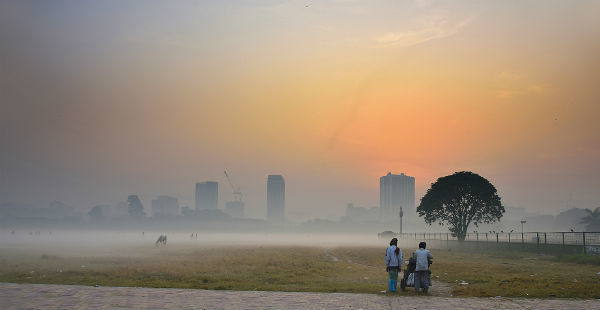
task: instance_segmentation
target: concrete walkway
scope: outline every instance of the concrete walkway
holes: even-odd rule
[[[0,309],[12,310],[31,309],[41,310],[48,309],[205,309],[358,309],[370,310],[385,309],[492,309],[496,310],[513,309],[584,309],[588,310],[600,309],[600,301],[596,300],[483,298],[452,298],[425,296],[417,297],[376,295],[370,294],[277,292],[249,291],[221,291],[178,289],[135,288],[123,287],[100,287],[57,285],[0,283]]]

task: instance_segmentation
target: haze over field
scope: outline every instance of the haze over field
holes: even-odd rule
[[[267,174],[282,174],[286,181],[286,218],[301,220],[318,217],[338,218],[349,201],[367,207],[379,205],[379,178],[389,171],[415,176],[417,202],[436,178],[463,170],[473,171],[492,181],[507,206],[524,207],[528,212],[555,213],[569,207],[592,208],[599,207],[600,143],[600,15],[599,1],[364,1],[356,0],[306,1],[93,1],[4,1],[0,8],[0,200],[45,205],[57,199],[86,212],[94,205],[124,201],[130,193],[139,195],[147,206],[158,194],[178,197],[182,205],[194,206],[194,182],[213,180],[220,183],[220,203],[232,198],[222,171],[227,169],[245,194],[246,212],[250,217],[265,218]]]
[[[298,246],[329,247],[348,246],[352,247],[365,246],[373,246],[386,247],[389,243],[389,238],[378,239],[376,234],[335,234],[301,233],[288,234],[274,233],[197,233],[197,237],[190,237],[189,233],[157,231],[135,232],[119,231],[121,232],[54,230],[51,234],[45,232],[41,235],[32,236],[25,234],[18,234],[14,236],[3,234],[0,238],[0,245],[5,250],[13,248],[45,250],[58,255],[66,253],[74,253],[78,255],[101,255],[116,254],[129,248],[134,252],[141,248],[151,250],[155,245],[157,238],[162,234],[166,234],[168,238],[168,246],[180,249],[194,249],[210,247],[255,246]],[[414,242],[409,242],[405,246],[413,248],[418,244]]]

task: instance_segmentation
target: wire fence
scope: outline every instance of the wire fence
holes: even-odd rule
[[[500,249],[516,249],[549,253],[579,253],[600,255],[600,232],[491,232],[486,233],[468,233],[464,241],[460,242],[457,238],[450,233],[404,233],[395,235],[397,238],[406,241],[410,240],[421,241],[427,240],[436,241],[435,245],[439,247],[460,247]]]

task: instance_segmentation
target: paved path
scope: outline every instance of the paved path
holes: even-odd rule
[[[224,291],[114,287],[100,287],[57,285],[0,283],[0,309],[9,310],[34,309],[38,310],[51,309],[192,309],[334,309],[372,310],[385,309],[492,309],[496,310],[515,309],[584,309],[589,310],[600,309],[600,301],[596,300],[480,298],[455,298],[424,296],[416,297],[376,295],[372,294],[318,293],[284,292],[243,291]]]

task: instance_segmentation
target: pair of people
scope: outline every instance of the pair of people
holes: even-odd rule
[[[414,281],[415,291],[419,292],[420,288],[423,288],[423,292],[427,294],[429,285],[429,268],[430,260],[433,259],[433,255],[426,249],[426,242],[419,242],[419,248],[413,255],[415,262]],[[387,250],[385,259],[386,265],[386,269],[389,275],[389,292],[396,292],[397,288],[398,274],[401,269],[401,265],[403,261],[402,250],[397,246],[398,238],[394,238],[390,241],[390,245]]]

